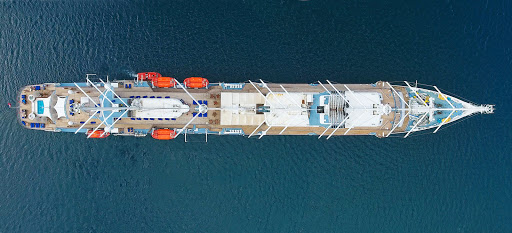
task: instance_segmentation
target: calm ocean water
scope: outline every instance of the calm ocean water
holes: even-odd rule
[[[390,1],[351,1],[327,3],[323,1],[220,1],[0,1],[0,91],[2,123],[0,129],[0,232],[397,232],[512,232],[512,145],[511,141],[512,5],[510,1]],[[445,128],[436,134],[417,134],[409,138],[337,137],[327,141],[305,136],[265,137],[260,140],[240,137],[210,137],[206,144],[203,137],[192,137],[193,143],[183,143],[182,139],[165,142],[144,138],[111,137],[105,140],[86,140],[84,135],[48,133],[26,130],[17,124],[15,112],[6,108],[6,103],[15,101],[17,89],[24,85],[47,82],[67,82],[84,80],[86,73],[108,74],[112,77],[127,78],[135,72],[155,71],[181,79],[191,76],[202,76],[214,81],[235,82],[261,78],[271,82],[309,83],[327,79],[341,83],[373,83],[379,80],[406,80],[435,85],[477,103],[498,105],[495,115],[480,115]]]

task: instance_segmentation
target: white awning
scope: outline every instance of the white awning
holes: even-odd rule
[[[382,101],[382,94],[375,92],[357,92],[353,93],[345,92],[345,97],[350,107],[344,109],[349,114],[348,118],[345,123],[345,128],[360,127],[371,127],[380,126],[382,123],[382,118],[380,112],[381,105]],[[365,108],[367,109],[365,112]]]
[[[57,101],[54,107],[57,113],[57,118],[65,117],[67,116],[66,111],[66,97],[59,97],[58,96]]]
[[[224,110],[221,110],[221,114],[220,125],[259,125],[265,118],[264,114],[256,114],[256,104],[265,104],[265,99],[258,93],[241,93],[221,92],[221,106]]]
[[[308,95],[303,93],[293,93],[275,92],[272,94],[267,94],[266,99],[268,100],[265,105],[269,106],[269,102],[272,107],[271,112],[265,112],[266,124],[270,126],[309,126],[309,118],[307,112],[303,111],[305,109],[301,107],[302,103],[306,103]]]

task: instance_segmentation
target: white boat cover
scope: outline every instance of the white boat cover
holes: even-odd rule
[[[162,99],[160,98],[156,99],[146,98],[139,99],[133,100],[140,102],[135,105],[141,104],[140,105],[144,110],[138,110],[134,111],[134,117],[143,118],[178,118],[184,113],[188,112],[190,108],[188,105],[184,104],[178,99],[170,98],[172,99]],[[131,104],[134,105],[134,103]]]

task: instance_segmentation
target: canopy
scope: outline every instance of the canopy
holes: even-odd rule
[[[346,92],[345,95],[346,100],[349,106],[344,110],[349,114],[348,118],[345,123],[345,128],[360,127],[371,127],[378,126],[382,124],[382,118],[380,114],[376,113],[377,106],[381,106],[382,100],[382,94],[375,92],[358,92],[350,93]]]
[[[291,93],[273,92],[273,94],[269,93],[266,97],[267,99],[266,106],[272,105],[272,111],[265,113],[266,123],[271,126],[305,126],[309,125],[309,118],[307,112],[301,107],[302,103],[306,103],[307,99],[307,94],[299,93]]]
[[[265,104],[265,99],[258,93],[240,93],[222,92],[221,95],[221,108],[222,106],[220,124],[223,125],[258,125],[265,120],[265,114],[256,114],[256,105],[261,103],[261,105]]]

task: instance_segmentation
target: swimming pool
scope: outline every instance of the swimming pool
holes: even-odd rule
[[[43,114],[44,112],[44,102],[42,100],[38,100],[40,101],[37,101],[37,114]]]

